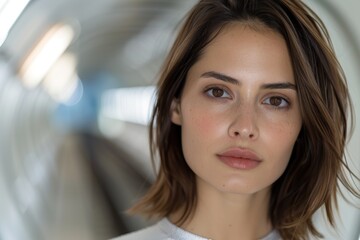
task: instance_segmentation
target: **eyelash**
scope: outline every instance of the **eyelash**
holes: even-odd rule
[[[205,91],[204,91],[207,96],[214,98],[220,98],[227,99],[231,99],[232,97],[228,90],[222,87],[208,87],[210,88],[206,88]],[[226,96],[219,96],[221,97],[214,96],[214,95],[213,91],[216,90],[220,90],[224,92],[222,93],[228,95]]]
[[[276,96],[271,96],[266,98],[262,103],[270,106],[273,108],[278,109],[288,109],[290,105],[290,104],[289,100],[283,97],[279,96],[278,96],[274,95]],[[282,102],[278,105],[274,105],[270,103],[270,100],[275,98],[282,100],[280,101]],[[284,104],[285,102],[285,106],[281,106]]]
[[[262,101],[263,104],[268,105],[276,110],[287,109],[290,107],[290,101],[284,97],[275,95],[272,96],[265,98],[266,99]],[[209,97],[217,99],[231,99],[232,97],[228,90],[222,87],[217,86],[213,86],[205,89],[205,94]],[[219,97],[216,96],[215,97],[213,91],[216,90],[220,90],[224,92],[222,93],[227,95],[228,96],[223,96],[223,95]],[[270,103],[271,99],[275,99],[274,98],[280,99],[281,101],[281,102],[278,106]],[[286,104],[285,105],[285,106],[282,105]]]

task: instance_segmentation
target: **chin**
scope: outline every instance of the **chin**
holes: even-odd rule
[[[233,182],[225,183],[218,187],[218,191],[219,190],[222,192],[230,194],[237,194],[246,195],[253,194],[261,192],[265,192],[270,191],[270,185],[265,186],[261,186],[248,183],[249,184],[242,182],[237,182],[231,181]]]

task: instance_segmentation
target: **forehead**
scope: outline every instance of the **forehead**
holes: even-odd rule
[[[205,47],[198,61],[190,69],[189,74],[196,72],[200,74],[205,71],[217,71],[225,73],[240,80],[244,77],[250,77],[281,81],[294,82],[292,63],[288,50],[287,45],[281,34],[263,25],[251,23],[235,22],[229,24],[222,28],[218,35]]]
[[[217,54],[228,55],[229,57],[238,55],[244,57],[250,54],[254,55],[258,54],[264,57],[270,55],[279,58],[276,60],[289,60],[290,58],[286,42],[282,35],[274,30],[258,23],[237,22],[233,22],[224,26],[215,38],[205,47],[204,52],[205,57],[212,54]]]

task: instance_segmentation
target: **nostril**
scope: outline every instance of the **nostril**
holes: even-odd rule
[[[245,133],[247,132],[242,133],[239,131],[234,131],[233,134],[234,137],[238,137],[242,135],[244,136],[242,137],[246,137],[252,139],[256,136],[255,135],[254,133]]]

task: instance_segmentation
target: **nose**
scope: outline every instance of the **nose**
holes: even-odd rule
[[[238,108],[233,115],[232,120],[229,126],[228,133],[230,137],[235,138],[240,138],[249,140],[253,140],[259,137],[259,131],[257,123],[258,120],[255,109],[252,108],[248,106],[249,107],[244,107],[240,109]]]

